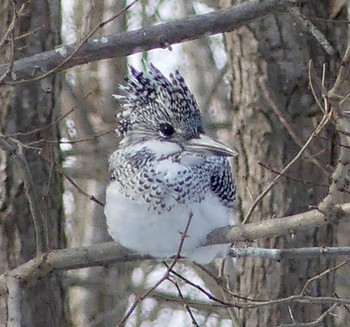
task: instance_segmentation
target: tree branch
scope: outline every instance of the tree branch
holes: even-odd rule
[[[274,249],[254,247],[246,247],[244,248],[231,248],[229,255],[232,257],[240,258],[243,257],[255,257],[268,259],[276,261],[280,261],[284,259],[300,259],[313,258],[321,256],[333,257],[346,256],[350,256],[350,247],[318,247],[300,248],[278,249]]]
[[[256,223],[252,223],[230,227],[225,227],[215,230],[208,235],[207,240],[207,245],[226,243],[233,243],[239,241],[251,241],[262,238],[274,237],[286,235],[292,235],[299,236],[296,234],[304,232],[313,228],[321,227],[336,221],[333,216],[331,217],[326,216],[318,210],[314,210],[282,218],[268,219]],[[343,215],[337,217],[338,219],[343,218],[350,218],[350,203],[347,203],[340,206],[342,210],[338,212]]]
[[[295,322],[288,324],[284,324],[277,326],[280,327],[296,327],[294,326],[302,327],[308,327],[317,326],[329,316],[327,315],[332,315],[332,311],[340,304],[334,304],[325,311],[315,320],[310,322],[304,323],[295,323]]]
[[[11,326],[16,327],[20,327],[21,325],[22,316],[21,305],[21,297],[22,299],[21,292],[19,282],[16,276],[7,276],[6,279],[6,285],[8,294],[7,309],[8,314],[7,321],[11,322]]]
[[[348,188],[350,169],[350,152],[348,146],[350,146],[350,137],[344,133],[339,133],[340,143],[346,146],[340,146],[340,151],[337,165],[332,177],[332,179],[328,194],[319,205],[319,209],[327,216],[336,216],[340,214],[341,207],[340,207],[339,203],[342,199],[343,191]],[[349,106],[348,102],[344,102],[348,95],[350,87],[349,79],[350,61],[350,42],[349,42],[341,63],[340,69],[335,82],[332,88],[327,94],[323,95],[325,99],[325,108],[331,111],[335,119],[337,131],[341,130],[350,133],[350,128],[349,117],[343,112],[350,107]]]
[[[55,270],[66,270],[97,266],[105,266],[110,264],[144,260],[150,260],[155,258],[144,255],[138,255],[114,242],[107,242],[92,245],[68,249],[55,250],[41,255],[14,269],[0,276],[0,294],[6,293],[6,278],[15,277],[22,283],[26,283],[31,280],[42,277]],[[333,218],[328,218],[316,209],[308,212],[282,218],[270,219],[256,223],[250,223],[245,225],[231,226],[217,229],[210,233],[206,245],[232,243],[240,241],[250,241],[262,238],[273,237],[292,234],[297,236],[298,233],[308,230],[312,228],[320,227],[333,222]],[[350,216],[350,203],[341,205],[341,212],[346,216]],[[319,251],[321,255],[327,255],[327,251]],[[337,255],[342,255],[341,250]]]
[[[101,37],[91,38],[87,40],[85,44],[81,46],[79,42],[68,45],[64,45],[54,50],[47,51],[33,56],[21,59],[13,63],[11,74],[8,74],[2,83],[13,83],[24,82],[34,79],[40,79],[40,76],[52,70],[56,72],[98,60],[126,56],[131,54],[158,48],[169,48],[170,45],[192,40],[202,37],[235,30],[236,29],[268,14],[283,9],[287,6],[295,5],[294,1],[286,0],[253,0],[230,8],[217,11],[202,15],[199,15],[171,22],[151,26],[136,30]],[[0,65],[0,76],[8,70],[9,65]],[[66,58],[72,55],[76,51],[71,59],[62,65]],[[57,70],[54,68],[60,66]]]

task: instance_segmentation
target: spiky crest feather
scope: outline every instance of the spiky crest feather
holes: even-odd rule
[[[194,97],[185,83],[183,78],[177,70],[174,74],[170,74],[170,79],[168,79],[154,66],[150,63],[147,75],[130,66],[130,76],[126,78],[126,84],[119,87],[127,94],[123,95],[112,95],[115,99],[121,102],[122,109],[118,116],[119,125],[116,131],[119,135],[124,136],[137,126],[143,123],[149,125],[165,121],[177,125],[189,138],[196,136],[204,131],[200,112]]]

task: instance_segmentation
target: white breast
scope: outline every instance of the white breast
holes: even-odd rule
[[[226,226],[230,223],[232,212],[221,204],[212,194],[208,194],[203,201],[199,203],[187,204],[180,204],[174,207],[170,211],[164,210],[161,214],[157,214],[155,211],[147,210],[147,205],[142,198],[137,198],[133,199],[125,196],[118,192],[116,182],[113,182],[107,187],[105,213],[110,234],[114,240],[126,247],[136,251],[142,254],[147,254],[159,258],[167,258],[177,253],[181,240],[181,232],[184,232],[191,211],[193,215],[188,232],[188,237],[185,239],[181,255],[202,264],[208,263],[218,256],[225,256],[228,250],[228,245],[220,246],[201,247],[205,241],[207,234],[216,228]]]

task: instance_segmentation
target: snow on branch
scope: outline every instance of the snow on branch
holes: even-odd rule
[[[258,222],[231,227],[226,227],[215,230],[208,235],[207,240],[207,244],[233,243],[239,241],[251,241],[263,238],[274,237],[286,235],[293,235],[297,237],[299,233],[307,231],[313,228],[320,227],[330,223],[339,221],[341,219],[350,218],[350,203],[339,206],[343,209],[336,212],[342,214],[338,216],[326,216],[317,209],[302,213],[282,218],[269,219]]]
[[[63,45],[58,48],[21,59],[9,64],[0,65],[0,74],[2,83],[14,84],[31,80],[36,80],[44,78],[51,74],[76,66],[99,60],[126,56],[131,54],[158,48],[170,48],[174,44],[192,40],[205,36],[232,31],[268,14],[281,10],[287,11],[290,6],[296,5],[294,0],[254,0],[229,8],[166,23],[151,26],[136,30],[100,37],[90,37],[91,35],[81,41],[68,45]]]
[[[114,242],[108,242],[74,248],[57,250],[41,255],[14,269],[0,276],[0,294],[6,293],[6,279],[13,277],[25,284],[31,280],[42,277],[56,270],[66,270],[97,266],[105,266],[110,264],[155,259],[149,256],[138,255]],[[334,217],[330,218],[327,217],[317,210],[313,210],[308,212],[282,218],[271,219],[261,222],[222,228],[215,230],[209,235],[207,245],[214,244],[234,243],[239,241],[254,240],[268,237],[294,234],[297,238],[298,233],[315,227],[319,227],[334,222]],[[350,248],[331,248],[334,250],[329,251],[318,248],[313,248],[311,252],[304,251],[299,249],[290,254],[284,253],[276,254],[274,251],[267,255],[269,249],[264,249],[259,256],[266,257],[278,260],[284,257],[302,258],[320,256],[341,256],[350,254]],[[340,205],[344,216],[340,218],[350,217],[350,203]],[[250,256],[257,256],[258,250],[251,250]],[[236,256],[239,256],[236,248]]]

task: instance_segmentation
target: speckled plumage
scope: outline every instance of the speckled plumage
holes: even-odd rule
[[[235,188],[227,156],[235,153],[219,143],[207,145],[197,144],[201,138],[205,137],[205,142],[215,142],[204,136],[202,120],[196,101],[178,71],[167,79],[151,64],[147,75],[131,67],[131,75],[126,79],[127,85],[122,87],[126,96],[114,96],[122,102],[122,111],[119,116],[119,125],[117,131],[122,137],[119,149],[109,157],[109,167],[111,182],[107,189],[105,212],[110,233],[112,237],[123,245],[141,253],[163,258],[176,254],[181,240],[180,232],[184,231],[190,212],[194,214],[184,243],[182,255],[201,263],[207,263],[217,256],[224,256],[229,246],[202,247],[208,233],[212,230],[232,223]]]
[[[170,121],[183,132],[185,137],[190,138],[195,136],[203,132],[203,125],[201,115],[196,102],[179,72],[170,75],[170,81],[164,77],[158,69],[151,64],[148,77],[143,73],[137,71],[134,67],[130,67],[131,75],[126,79],[127,85],[120,88],[128,94],[125,96],[113,96],[117,99],[124,101],[123,110],[119,116],[119,121],[118,132],[122,135],[132,132],[135,127],[144,127],[149,128],[156,127],[154,122],[159,121]]]

